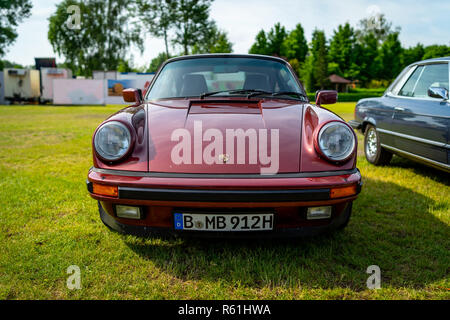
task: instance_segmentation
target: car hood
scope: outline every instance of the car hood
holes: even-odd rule
[[[179,173],[214,173],[218,174],[245,173],[282,173],[299,172],[300,164],[303,104],[297,101],[277,100],[212,100],[208,99],[202,100],[176,99],[147,103],[149,159],[149,171],[154,172]],[[245,138],[245,145],[238,141]]]

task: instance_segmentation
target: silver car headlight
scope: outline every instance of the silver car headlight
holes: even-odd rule
[[[116,121],[111,121],[103,124],[97,131],[94,138],[94,144],[95,150],[98,156],[103,159],[109,161],[115,161],[120,159],[126,155],[130,149],[132,144],[132,137],[130,131],[127,126],[120,122]]]
[[[320,130],[318,134],[317,140],[319,149],[321,154],[325,156],[328,160],[337,162],[347,160],[351,155],[354,151],[356,144],[356,139],[354,134],[351,128],[345,124],[341,122],[337,121],[333,121],[324,125]]]

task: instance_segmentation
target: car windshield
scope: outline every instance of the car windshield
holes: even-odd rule
[[[268,59],[233,57],[206,57],[200,58],[177,60],[169,63],[164,66],[148,93],[146,99],[151,100],[170,98],[200,97],[209,96],[224,96],[256,94],[275,94],[279,97],[284,95],[298,98],[304,96],[303,91],[287,66],[283,63]]]

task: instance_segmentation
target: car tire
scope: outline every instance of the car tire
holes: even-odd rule
[[[375,126],[371,125],[367,125],[364,136],[364,151],[367,161],[375,165],[388,165],[392,158],[392,153],[381,147],[380,137],[377,131]]]

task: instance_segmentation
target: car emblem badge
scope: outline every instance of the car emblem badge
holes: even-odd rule
[[[219,156],[219,160],[223,162],[224,163],[228,162],[229,160],[229,155],[227,154],[220,154]]]
[[[200,221],[196,221],[195,226],[196,224],[196,227],[200,229],[203,228],[203,223]]]

